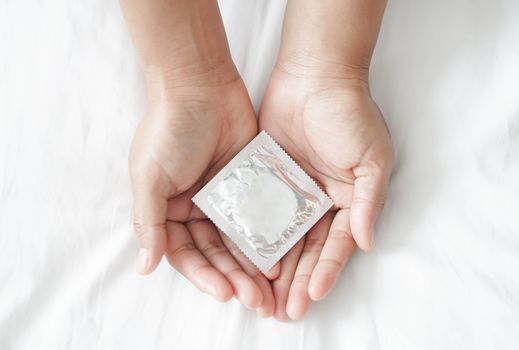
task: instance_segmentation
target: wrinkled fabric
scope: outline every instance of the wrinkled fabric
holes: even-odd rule
[[[116,0],[4,1],[0,5],[0,349],[64,349],[170,349],[519,349],[519,1],[394,0],[389,3],[371,70],[371,91],[384,113],[396,148],[396,161],[386,205],[378,223],[374,251],[369,254],[358,252],[345,268],[336,287],[326,300],[314,304],[304,321],[283,323],[259,318],[236,301],[220,304],[196,289],[164,261],[150,277],[139,277],[133,269],[139,247],[131,227],[131,197],[127,166],[128,146],[146,102],[144,81]],[[284,1],[221,0],[221,7],[233,56],[258,109],[277,55],[284,8]]]

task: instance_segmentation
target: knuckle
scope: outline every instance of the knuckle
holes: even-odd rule
[[[241,250],[236,244],[232,243],[228,246],[228,249],[231,254],[232,255],[236,257],[243,255],[242,251]]]
[[[383,174],[387,172],[387,170],[392,168],[392,166],[394,159],[394,152],[392,146],[388,146],[379,157],[378,161],[373,162],[377,174]]]
[[[371,206],[375,206],[376,208],[381,209],[384,207],[385,203],[383,200],[374,200],[369,198],[356,196],[358,197],[354,197],[353,204],[366,204]]]
[[[324,267],[325,267],[325,271],[326,271],[331,274],[334,274],[340,272],[344,266],[345,262],[346,261],[339,261],[335,259],[329,258],[321,258],[318,263],[319,264]]]
[[[361,165],[358,166],[355,170],[356,176],[358,177],[373,178],[377,179],[382,177],[389,172],[392,167],[393,163],[393,152],[391,147],[390,147],[379,152],[373,159],[367,160]]]
[[[202,272],[207,271],[207,269],[210,269],[210,266],[206,265],[202,265],[190,270],[185,271],[185,276],[190,280],[202,291],[204,291],[204,290],[200,288],[199,284],[194,281],[198,280],[202,275]]]
[[[323,246],[324,246],[324,240],[323,240],[319,238],[313,238],[309,237],[311,238],[307,238],[305,242],[305,251],[308,252],[319,252],[321,251]]]
[[[295,282],[308,283],[309,279],[310,281],[311,274],[309,273],[300,273],[295,275],[293,281]]]
[[[280,276],[272,281],[273,285],[274,286],[278,288],[286,288],[286,293],[288,294],[290,286],[293,280],[293,276]]]
[[[136,217],[135,217],[133,221],[133,225],[134,231],[139,239],[140,239],[144,236],[145,232],[145,226],[143,222],[140,218]]]
[[[196,249],[194,243],[192,242],[187,242],[173,249],[169,249],[167,253],[169,258],[174,258],[182,255],[187,252],[189,252],[195,249]]]
[[[240,274],[244,271],[243,270],[240,266],[235,266],[237,267],[234,267],[228,271],[225,272],[225,275],[228,277],[238,274]]]
[[[224,252],[225,250],[223,244],[215,240],[212,240],[203,246],[201,250],[205,256],[210,257]]]
[[[143,185],[146,187],[152,187],[156,185],[160,180],[160,174],[151,167],[148,168],[136,165],[136,166],[130,168],[130,175],[133,183],[137,185]]]
[[[156,193],[161,193],[168,192],[171,181],[169,176],[165,169],[152,159],[153,158],[138,156],[140,158],[129,162],[129,171],[131,180],[134,188],[144,189],[149,192]]]
[[[353,237],[350,231],[348,230],[344,230],[332,229],[334,230],[330,230],[328,237],[328,238],[336,240],[344,240],[353,239]]]

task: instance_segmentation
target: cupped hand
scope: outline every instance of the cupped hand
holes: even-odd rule
[[[274,311],[274,297],[269,282],[227,237],[219,231],[191,201],[192,196],[209,180],[245,145],[257,134],[257,121],[248,95],[240,76],[236,73],[233,77],[217,84],[201,84],[199,80],[195,86],[178,86],[171,88],[162,85],[150,89],[149,103],[146,113],[137,130],[130,151],[129,163],[134,199],[134,226],[142,247],[139,253],[138,271],[143,274],[152,272],[165,254],[171,265],[202,291],[210,294],[219,300],[225,301],[235,296],[248,308],[257,309],[261,316],[270,316]]]
[[[259,125],[261,129],[266,129],[295,160],[314,178],[333,200],[335,205],[281,261],[281,271],[272,284],[276,303],[275,317],[281,320],[302,318],[313,300],[323,299],[331,290],[346,262],[358,246],[364,250],[372,248],[375,222],[383,206],[393,161],[393,150],[388,131],[381,113],[371,96],[365,79],[344,77],[338,78],[328,74],[305,74],[278,64],[274,71],[261,108]]]

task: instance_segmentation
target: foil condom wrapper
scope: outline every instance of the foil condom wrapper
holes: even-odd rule
[[[272,138],[266,131],[262,131],[246,146],[191,199],[218,228],[226,234],[264,274],[290,250],[331,207],[334,203],[316,184],[309,175],[302,170]]]

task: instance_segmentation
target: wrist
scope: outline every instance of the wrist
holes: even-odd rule
[[[270,85],[269,86],[275,94],[280,91],[287,91],[292,96],[299,96],[299,98],[305,99],[316,94],[320,95],[333,91],[341,91],[342,94],[347,94],[349,98],[371,98],[367,70],[319,63],[309,65],[306,59],[303,64],[298,61],[288,60],[278,60],[273,71]]]
[[[337,81],[347,82],[353,86],[358,85],[365,86],[369,86],[369,64],[364,64],[350,63],[346,60],[342,60],[335,58],[328,58],[322,55],[320,57],[307,53],[286,53],[280,55],[276,64],[276,69],[290,76],[307,79]]]
[[[170,96],[186,94],[190,91],[194,93],[202,95],[206,90],[226,86],[240,80],[240,76],[233,62],[229,56],[229,59],[208,64],[207,62],[193,62],[187,66],[169,67],[155,67],[145,70],[145,74],[148,91],[148,98],[151,100],[159,100]]]
[[[122,8],[144,72],[150,90],[158,91],[187,86],[207,86],[224,84],[228,81],[236,79],[237,73],[232,60],[222,20],[216,0],[186,0],[164,1],[132,0],[120,0]]]
[[[317,2],[312,0],[289,0],[286,9],[278,63],[287,70],[300,74],[320,77],[325,76],[364,81],[367,85],[370,62],[376,42],[385,6],[386,0],[325,0]]]

